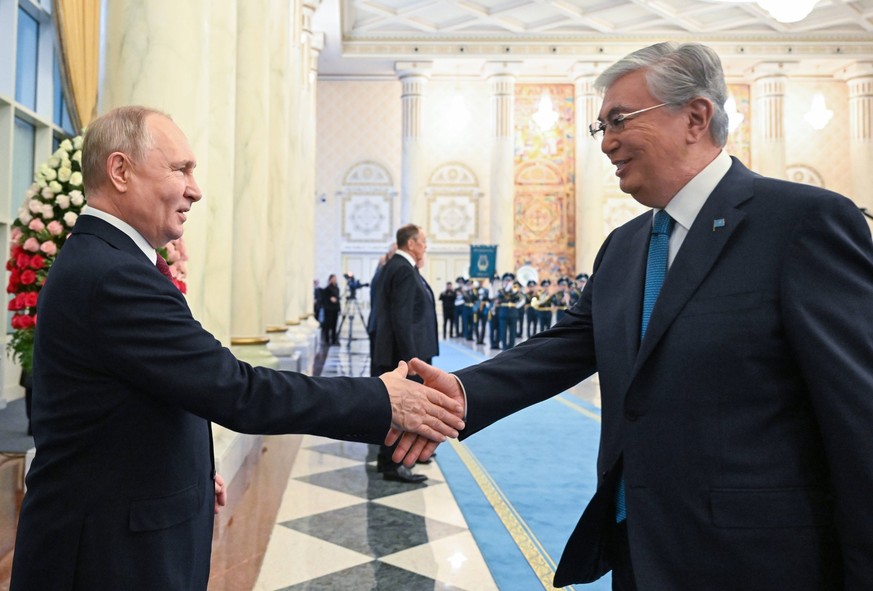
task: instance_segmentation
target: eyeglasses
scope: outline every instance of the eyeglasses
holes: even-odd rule
[[[668,103],[662,103],[657,105],[632,112],[623,114],[618,114],[607,119],[607,121],[598,121],[589,125],[589,132],[592,137],[596,139],[598,133],[604,133],[608,129],[613,132],[619,132],[623,130],[625,121],[646,112],[670,104]]]

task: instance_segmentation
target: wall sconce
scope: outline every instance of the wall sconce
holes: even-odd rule
[[[738,111],[735,98],[730,95],[724,105],[725,111],[729,119],[729,133],[732,133],[741,125],[745,118],[743,114]]]
[[[544,90],[539,102],[537,111],[531,117],[541,131],[546,132],[553,128],[559,116],[553,107],[548,90]]]
[[[457,130],[463,129],[467,124],[470,118],[470,114],[463,97],[457,90],[452,97],[449,108],[449,120],[453,128]]]
[[[803,117],[815,130],[821,130],[828,125],[833,116],[833,111],[828,109],[823,94],[818,91],[813,97],[810,109]]]

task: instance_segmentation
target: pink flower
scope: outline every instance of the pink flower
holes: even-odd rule
[[[14,227],[12,230],[10,238],[10,242],[13,244],[17,244],[22,234],[22,230],[18,227]]]
[[[28,228],[33,231],[39,233],[45,230],[45,225],[41,219],[37,218],[33,218],[28,225]]]
[[[54,256],[57,252],[57,246],[54,241],[50,241],[43,242],[39,247],[40,250],[48,256]]]
[[[47,228],[51,235],[56,236],[60,236],[64,231],[64,227],[62,223],[56,220],[52,220],[47,226]]]
[[[30,237],[24,242],[23,247],[26,251],[33,252],[38,252],[40,249],[40,244],[38,240],[34,237]]]

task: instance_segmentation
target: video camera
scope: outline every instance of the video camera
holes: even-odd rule
[[[363,283],[356,279],[352,273],[345,273],[343,276],[347,283],[346,287],[348,292],[347,299],[356,299],[356,291],[360,288],[369,286],[369,283]]]

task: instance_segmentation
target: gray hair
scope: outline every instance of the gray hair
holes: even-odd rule
[[[148,116],[155,114],[170,118],[169,115],[154,109],[138,106],[127,106],[113,109],[90,123],[85,133],[82,151],[82,173],[86,196],[90,190],[99,189],[108,179],[106,173],[106,162],[110,154],[117,152],[125,153],[133,162],[141,162],[155,143],[148,127],[145,123]]]
[[[698,43],[687,43],[679,45],[667,41],[638,50],[626,56],[605,70],[595,81],[595,88],[602,93],[622,76],[644,68],[649,92],[659,101],[674,106],[685,105],[695,98],[704,97],[713,102],[714,112],[710,127],[710,134],[717,146],[723,147],[727,140],[729,119],[724,107],[727,97],[727,88],[720,59],[713,49]]]

